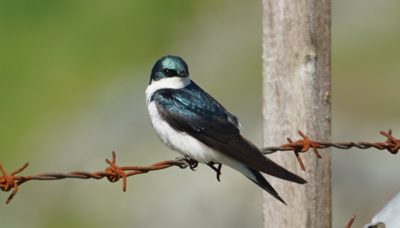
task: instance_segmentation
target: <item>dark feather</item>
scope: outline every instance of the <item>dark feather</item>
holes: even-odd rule
[[[253,173],[256,178],[256,180],[252,180],[250,177],[249,179],[255,183],[263,189],[269,193],[274,197],[286,205],[287,205],[286,203],[279,195],[276,191],[271,185],[264,177],[261,173],[255,170],[249,168],[249,170]]]

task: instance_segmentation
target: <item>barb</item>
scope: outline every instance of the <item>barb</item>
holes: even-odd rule
[[[353,224],[356,218],[356,215],[353,215],[352,217],[346,225],[345,228],[351,228],[351,227]]]
[[[111,182],[116,182],[122,179],[122,189],[126,192],[127,178],[134,175],[147,173],[151,171],[161,170],[175,166],[184,169],[188,167],[194,171],[197,166],[197,162],[187,157],[181,157],[174,160],[167,160],[152,164],[148,166],[118,166],[115,153],[113,150],[111,160],[105,159],[108,166],[104,171],[90,172],[77,171],[65,173],[42,173],[34,175],[23,176],[17,175],[28,167],[28,163],[8,174],[0,163],[0,190],[7,192],[12,191],[6,202],[8,204],[14,197],[23,183],[34,180],[58,180],[70,178],[81,179],[101,179],[106,178]],[[390,129],[388,132],[381,131],[380,134],[386,137],[386,141],[373,143],[365,142],[343,142],[335,143],[314,141],[299,130],[299,135],[303,138],[295,141],[289,138],[286,140],[289,142],[278,147],[268,147],[260,149],[265,154],[270,154],[279,151],[293,151],[302,169],[305,170],[304,163],[300,157],[300,153],[304,153],[312,149],[317,158],[322,158],[317,149],[332,147],[343,149],[349,149],[355,147],[361,149],[375,148],[381,150],[387,150],[393,154],[397,154],[400,149],[400,139],[393,137]],[[221,169],[221,164],[207,163],[216,173],[218,182],[220,181]]]
[[[335,142],[337,143],[329,142],[320,142],[312,140],[301,131],[298,132],[302,139],[295,141],[289,138],[286,140],[289,142],[278,147],[266,147],[261,149],[263,154],[269,154],[274,153],[278,151],[293,151],[295,155],[302,170],[304,171],[305,169],[304,163],[301,158],[299,154],[307,152],[312,149],[317,158],[322,158],[317,149],[323,149],[327,148],[332,147],[340,149],[350,149],[354,147],[361,149],[365,149],[374,148],[380,150],[386,150],[393,154],[397,154],[400,149],[400,139],[395,138],[392,134],[392,130],[387,131],[389,132],[381,131],[380,130],[380,134],[386,137],[386,141],[382,142],[377,142],[373,143],[367,142]]]

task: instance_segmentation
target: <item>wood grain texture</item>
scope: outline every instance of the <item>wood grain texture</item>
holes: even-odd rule
[[[298,139],[297,131],[301,130],[313,139],[320,141],[330,141],[330,16],[330,0],[263,0],[263,52],[264,100],[263,114],[264,120],[264,146],[279,145],[285,143],[287,137]],[[272,184],[288,204],[287,207],[267,194],[263,194],[264,227],[331,227],[331,179],[330,152],[322,152],[323,159],[317,159],[313,153],[302,154],[306,168],[306,172],[301,171],[293,154],[289,152],[278,152],[269,157],[290,170],[295,172],[303,177],[309,182],[305,185],[300,185],[268,177]]]

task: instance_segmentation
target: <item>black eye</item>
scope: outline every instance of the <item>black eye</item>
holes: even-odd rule
[[[171,69],[164,69],[163,72],[167,77],[171,77],[176,76],[178,75],[176,71]]]

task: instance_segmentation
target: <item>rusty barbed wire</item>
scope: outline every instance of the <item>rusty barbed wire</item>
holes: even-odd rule
[[[322,158],[317,149],[323,149],[327,148],[332,147],[340,149],[349,149],[353,148],[364,149],[374,148],[380,150],[386,150],[393,154],[397,154],[400,149],[400,139],[395,138],[392,134],[391,130],[387,131],[389,132],[381,131],[380,130],[380,134],[386,137],[386,141],[382,142],[376,142],[372,143],[368,142],[321,142],[315,141],[311,139],[302,132],[298,130],[298,134],[303,138],[294,142],[291,138],[287,138],[288,143],[282,145],[278,147],[266,147],[261,149],[263,154],[269,154],[274,153],[278,151],[293,151],[300,166],[303,171],[305,170],[304,162],[302,160],[299,153],[304,153],[312,149],[317,158]]]
[[[0,171],[2,175],[0,178],[0,189],[5,192],[12,190],[12,192],[6,201],[7,205],[12,200],[18,191],[19,188],[23,183],[34,180],[58,180],[70,178],[81,179],[97,179],[107,178],[111,182],[116,182],[121,179],[123,180],[122,188],[125,193],[126,189],[126,181],[127,177],[135,175],[168,168],[175,166],[182,168],[190,167],[190,161],[188,161],[184,158],[178,158],[174,160],[167,160],[155,163],[148,166],[117,166],[116,161],[116,155],[114,151],[112,151],[112,160],[106,159],[106,163],[109,165],[104,171],[88,172],[77,171],[65,173],[43,173],[34,175],[22,176],[17,175],[28,167],[28,163],[24,164],[24,165],[8,175],[0,163]]]
[[[97,180],[105,178],[111,182],[116,182],[122,179],[122,189],[126,192],[127,178],[134,175],[147,173],[153,171],[169,168],[175,166],[184,169],[188,167],[194,171],[197,166],[197,162],[186,157],[180,157],[173,160],[167,160],[155,163],[148,166],[118,166],[116,160],[116,155],[113,150],[111,160],[105,159],[108,166],[104,171],[90,172],[76,171],[65,173],[42,173],[34,175],[23,176],[17,175],[28,167],[28,162],[8,175],[0,162],[0,190],[7,192],[13,190],[6,201],[7,205],[14,197],[22,184],[34,180],[58,180],[70,178],[79,179],[95,179]],[[289,138],[286,140],[289,142],[278,147],[266,147],[261,149],[263,154],[270,154],[279,151],[293,151],[302,169],[306,169],[299,153],[304,153],[312,149],[317,158],[322,158],[317,149],[332,147],[343,149],[349,149],[355,147],[361,149],[375,148],[381,150],[386,150],[395,155],[400,149],[400,140],[392,136],[392,131],[390,130],[387,132],[381,131],[380,134],[386,137],[386,141],[373,143],[365,142],[340,142],[338,143],[314,141],[299,130],[299,135],[303,138],[295,141]],[[216,172],[218,181],[221,174],[221,164],[208,163],[208,165]]]

